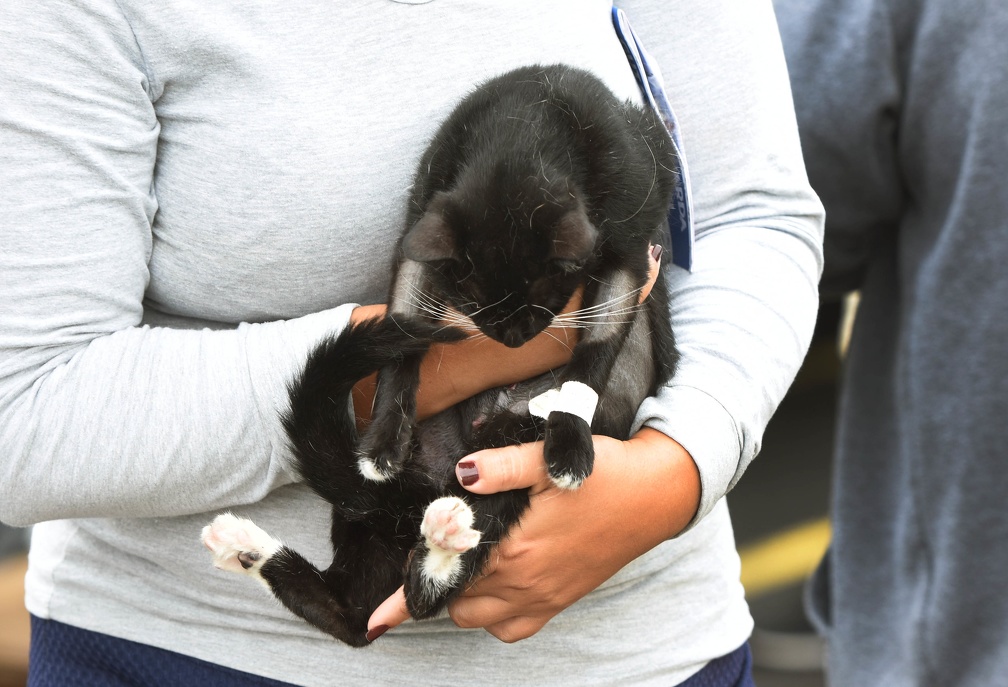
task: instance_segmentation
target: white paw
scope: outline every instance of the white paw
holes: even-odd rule
[[[219,569],[248,575],[262,579],[259,572],[263,564],[282,548],[282,543],[272,537],[248,519],[238,517],[230,513],[223,513],[202,530],[202,543],[213,553],[213,565]]]
[[[437,499],[427,507],[421,527],[421,532],[427,540],[429,547],[455,553],[462,553],[476,546],[479,542],[481,533],[471,528],[474,518],[474,514],[468,505],[460,498],[450,496]]]
[[[427,541],[428,552],[423,564],[423,574],[426,579],[436,586],[446,586],[452,583],[461,569],[460,555],[474,547],[480,542],[481,533],[472,528],[474,517],[472,510],[462,499],[450,496],[437,499],[427,507],[421,527],[421,532]]]
[[[560,489],[571,491],[576,490],[581,487],[585,478],[569,474],[561,474],[563,475],[549,476],[554,485]]]
[[[371,481],[380,482],[390,479],[391,475],[381,471],[370,458],[361,456],[358,461],[358,471],[364,478]]]

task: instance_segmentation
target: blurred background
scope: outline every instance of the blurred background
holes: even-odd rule
[[[828,517],[832,446],[840,362],[858,300],[853,295],[846,301],[821,302],[817,326],[811,347],[797,379],[768,426],[761,451],[735,489],[727,496],[742,564],[742,579],[756,626],[751,641],[754,664],[754,678],[758,687],[820,687],[824,686],[825,646],[806,620],[802,604],[804,584],[828,546],[830,534]]]
[[[728,498],[742,562],[742,576],[756,625],[752,640],[755,679],[758,687],[823,687],[824,646],[805,620],[801,599],[803,584],[825,550],[829,540],[828,511],[831,449],[840,349],[850,308],[838,303],[823,303],[811,350],[793,386],[768,427],[761,452]],[[23,578],[27,567],[26,554],[28,531],[0,526],[0,687],[24,687],[26,679],[29,632],[28,616],[23,604]]]
[[[0,687],[23,687],[26,681],[29,638],[29,623],[23,600],[23,580],[27,567],[26,551],[28,540],[28,530],[15,529],[0,525]]]

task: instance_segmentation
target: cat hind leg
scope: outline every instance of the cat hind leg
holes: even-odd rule
[[[250,520],[238,517],[230,513],[223,513],[203,529],[201,538],[203,543],[212,554],[214,566],[222,570],[248,575],[269,586],[261,574],[262,565],[283,548],[283,544],[260,528]]]
[[[322,631],[351,646],[360,647],[369,645],[366,635],[369,610],[361,605],[348,602],[348,595],[353,596],[353,578],[336,565],[322,572],[299,554],[268,534],[249,520],[226,513],[219,516],[203,530],[202,540],[213,555],[215,568],[250,576],[259,581],[288,609]],[[383,591],[386,596],[394,587],[386,585],[389,589]]]
[[[414,551],[410,567],[407,588],[407,603],[412,616],[419,619],[429,617],[440,611],[449,595],[461,580],[464,570],[463,555],[478,545],[481,539],[482,533],[472,527],[475,519],[474,512],[463,499],[452,496],[437,498],[427,508],[420,528],[424,540]]]
[[[436,500],[427,507],[421,526],[421,532],[431,549],[450,555],[460,554],[476,546],[480,540],[480,533],[472,528],[474,517],[473,511],[464,500],[453,496],[446,496]],[[433,566],[432,574],[439,570],[439,566]]]

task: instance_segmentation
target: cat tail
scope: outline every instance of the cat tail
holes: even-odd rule
[[[309,354],[303,369],[288,386],[289,406],[281,418],[294,459],[293,466],[302,479],[320,496],[338,507],[344,503],[349,510],[367,509],[367,504],[352,504],[354,492],[364,495],[365,481],[358,471],[356,452],[358,435],[350,398],[351,389],[360,380],[382,368],[399,364],[408,357],[425,353],[432,343],[458,341],[466,336],[460,330],[415,319],[389,316],[367,320],[321,340]]]

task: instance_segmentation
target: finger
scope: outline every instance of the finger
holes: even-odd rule
[[[507,643],[514,643],[531,637],[544,627],[547,621],[539,618],[526,616],[520,616],[484,627],[486,631],[501,641]]]
[[[641,291],[639,302],[642,303],[649,295],[658,278],[660,267],[660,263],[663,250],[662,246],[657,244],[653,244],[649,246],[648,262],[649,260],[649,277],[647,282]]]
[[[532,443],[485,450],[471,454],[459,461],[456,467],[457,480],[468,490],[478,494],[486,494],[522,488],[532,488],[535,494],[551,485],[543,458],[541,441]]]
[[[406,603],[403,587],[400,587],[395,593],[383,602],[372,614],[368,622],[367,640],[374,641],[389,629],[397,626],[410,618]]]
[[[458,627],[467,629],[483,627],[503,622],[514,615],[514,606],[500,598],[492,596],[462,596],[451,603],[448,608],[449,617]]]

